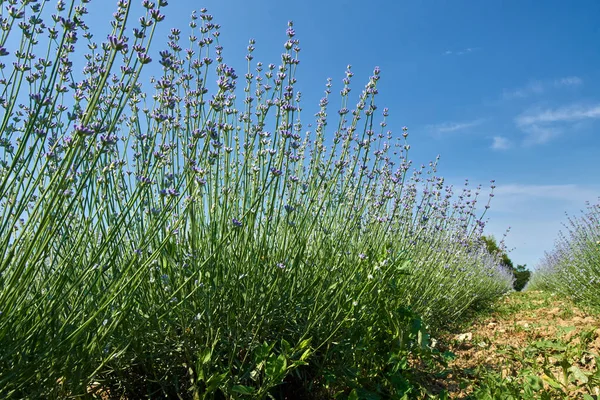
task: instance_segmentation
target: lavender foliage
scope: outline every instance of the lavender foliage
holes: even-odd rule
[[[595,308],[600,308],[600,197],[597,203],[587,203],[585,211],[577,217],[569,216],[564,226],[565,230],[560,233],[553,250],[546,253],[536,269],[530,282],[527,287],[530,290],[547,290],[567,296],[576,302]]]
[[[391,361],[398,374],[402,358],[428,347],[411,333],[417,319],[434,330],[476,304],[490,302],[511,288],[511,277],[480,242],[486,221],[477,213],[481,187],[453,188],[437,175],[437,161],[416,168],[409,159],[408,128],[397,134],[386,129],[387,108],[380,111],[375,101],[382,72],[376,67],[357,97],[350,97],[353,72],[349,65],[343,76],[339,110],[329,105],[334,83],[328,79],[313,125],[301,122],[301,92],[295,88],[300,49],[292,22],[288,24],[279,64],[253,62],[254,40],[247,45],[247,71],[240,72],[225,63],[219,27],[205,9],[193,13],[185,36],[179,28],[170,30],[167,47],[156,53],[151,47],[156,26],[164,19],[167,0],[143,1],[140,8],[125,0],[118,1],[109,36],[97,39],[86,23],[89,1],[56,1],[0,1],[0,215],[0,396],[7,398],[47,398],[84,395],[96,389],[131,398],[154,395],[210,398],[218,394],[233,397],[245,393],[262,399],[296,370],[307,381],[350,366],[376,383],[369,371],[382,371]],[[147,65],[160,67],[160,75],[143,80]],[[385,397],[401,390],[383,386]],[[347,381],[330,382],[343,388]]]

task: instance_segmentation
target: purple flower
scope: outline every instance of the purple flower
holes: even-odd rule
[[[238,228],[243,226],[242,222],[235,218],[232,218],[232,224],[236,227]]]
[[[124,50],[128,49],[127,48],[126,40],[118,37],[114,35],[109,35],[108,38],[109,43],[111,47],[112,48],[118,51]]]
[[[144,17],[140,17],[139,20],[141,26],[144,27],[150,27],[153,23],[153,21],[151,20],[149,20]]]
[[[75,124],[74,127],[76,133],[80,135],[87,136],[92,135],[94,132],[94,130],[90,128],[79,124]]]
[[[273,166],[270,170],[272,174],[276,176],[280,176],[282,175],[282,171],[274,167]]]
[[[152,60],[146,53],[139,52],[137,55],[139,60],[141,64],[146,65],[144,64],[149,64]]]
[[[292,23],[291,20],[288,24],[288,27],[286,31],[287,36],[290,38],[294,37],[296,33],[294,29],[292,27]]]
[[[15,19],[19,19],[23,18],[24,14],[24,12],[23,11],[19,11],[16,7],[12,6],[8,6],[7,9],[8,13],[11,17]]]
[[[163,14],[162,15],[158,9],[152,9],[151,11],[150,9],[150,17],[158,22],[163,21],[165,17]]]
[[[235,84],[231,81],[225,76],[220,76],[218,80],[217,79],[217,84],[219,88],[225,91],[235,89]]]
[[[118,139],[116,135],[108,134],[110,135],[102,135],[100,136],[100,140],[103,146],[115,145]]]
[[[150,178],[140,175],[139,175],[136,177],[139,182],[143,185],[149,185],[153,183],[153,182]]]

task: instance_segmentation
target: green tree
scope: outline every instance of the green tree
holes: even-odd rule
[[[514,288],[516,291],[520,291],[524,288],[531,276],[531,272],[526,268],[526,264],[522,265],[517,265],[516,269],[513,272],[515,276]]]
[[[487,250],[490,254],[495,255],[499,254],[501,259],[501,264],[510,269],[515,277],[513,288],[517,291],[521,291],[528,281],[531,275],[531,271],[526,268],[526,264],[514,266],[513,261],[509,257],[506,252],[501,249],[498,245],[495,238],[492,236],[481,236],[484,242]]]

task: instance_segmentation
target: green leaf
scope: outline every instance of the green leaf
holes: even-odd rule
[[[359,399],[358,394],[356,390],[357,389],[353,389],[350,393],[348,397],[348,400],[357,400]]]
[[[204,371],[205,371],[204,365],[209,364],[211,359],[212,353],[211,349],[207,348],[201,350],[198,354],[198,356],[196,362],[196,370],[198,375],[198,379],[202,381],[205,379]]]
[[[303,350],[309,346],[312,339],[313,338],[307,338],[309,339],[305,339],[299,343],[298,344],[296,347],[297,351]]]
[[[211,349],[207,348],[206,348],[202,350],[199,355],[198,360],[201,364],[205,364],[209,363],[211,359],[212,353]]]
[[[541,378],[539,376],[535,375],[530,375],[526,378],[530,387],[535,391],[539,391],[544,388],[543,387],[543,382]]]
[[[281,346],[284,354],[290,354],[291,352],[291,346],[289,342],[282,338],[281,341]]]
[[[259,366],[250,372],[250,378],[255,381],[257,381],[260,377],[260,371],[262,367],[262,362]]]
[[[570,371],[574,379],[575,379],[583,384],[589,383],[588,382],[588,375],[586,374],[576,366],[574,365],[573,365],[567,369]]]
[[[256,349],[254,355],[254,360],[256,364],[260,363],[260,361],[266,360],[274,345],[270,345],[265,342],[264,342],[261,346]]]
[[[546,391],[545,391],[541,393],[541,400],[552,400],[550,394]]]
[[[255,388],[247,386],[241,385],[236,385],[232,386],[231,391],[237,393],[245,395],[250,395],[254,394],[255,390]]]
[[[411,261],[412,260],[408,259],[403,262],[399,269],[404,272],[408,272],[410,267]]]
[[[206,383],[206,393],[210,393],[216,390],[226,378],[227,378],[228,374],[226,371],[225,373],[214,375],[209,378]]]
[[[312,350],[310,349],[306,349],[302,355],[300,357],[300,361],[304,361],[312,354]]]
[[[363,399],[364,400],[381,400],[381,396],[378,395],[378,394],[368,390],[365,390],[364,388],[360,388],[362,389],[359,389],[359,398]]]
[[[299,351],[309,346],[312,339],[313,338],[308,338],[299,343],[297,347]]]
[[[441,354],[443,358],[447,361],[451,361],[457,358],[456,354],[448,350],[446,351],[445,351]]]
[[[547,375],[543,375],[542,378],[547,384],[554,388],[558,389],[562,389],[562,387],[560,383],[546,374]]]
[[[287,361],[285,356],[282,354],[276,357],[273,355],[267,360],[265,368],[265,373],[268,379],[271,379],[277,381],[281,380],[285,375],[287,368]]]

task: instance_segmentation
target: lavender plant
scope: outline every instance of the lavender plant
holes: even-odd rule
[[[140,10],[125,0],[118,1],[108,37],[99,43],[85,22],[89,0],[57,3],[53,12],[48,1],[2,0],[0,48],[0,105],[3,109],[0,128],[0,252],[0,394],[6,398],[89,396],[94,393],[131,398],[165,396],[186,398],[241,397],[264,398],[283,384],[347,391],[349,387],[387,395],[408,393],[410,387],[399,383],[409,357],[428,352],[423,327],[439,327],[477,303],[491,301],[511,288],[511,278],[480,243],[485,223],[476,213],[480,189],[463,188],[457,197],[437,174],[437,161],[415,169],[408,157],[407,129],[397,136],[386,130],[387,109],[378,117],[375,101],[381,72],[376,68],[352,108],[350,95],[353,72],[349,65],[342,82],[340,110],[330,110],[333,81],[328,80],[314,126],[301,124],[301,93],[295,89],[300,47],[290,21],[279,65],[253,63],[254,40],[249,42],[243,77],[225,62],[219,39],[220,27],[204,9],[192,14],[185,40],[180,29],[171,29],[167,48],[155,54],[149,49],[158,23],[162,22],[167,1],[143,1]],[[147,64],[160,64],[160,74],[141,84]],[[132,29],[130,14],[143,12]]]
[[[565,295],[577,302],[596,308],[600,308],[600,300],[598,296],[598,286],[600,282],[600,202],[595,204],[588,202],[585,210],[579,217],[568,217],[568,223],[564,225],[566,231],[560,233],[553,250],[546,253],[537,268],[528,287],[531,290],[548,290]]]

